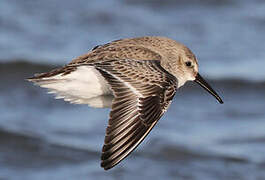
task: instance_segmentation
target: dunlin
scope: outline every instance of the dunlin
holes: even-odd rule
[[[111,107],[111,109],[108,126],[106,130],[105,142],[102,150],[101,165],[105,170],[109,169],[116,165],[131,153],[143,140],[155,125],[168,108],[177,89],[184,85],[186,81],[195,81],[215,97],[220,103],[224,103],[218,95],[200,75],[198,72],[198,64],[195,56],[190,49],[182,44],[170,39],[163,37],[138,37],[140,38],[123,39],[114,41],[104,45],[97,46],[86,54],[75,59],[67,65],[61,68],[45,73],[38,74],[28,80],[45,88],[48,88],[51,93],[57,93],[57,98],[61,98],[72,103],[83,104],[87,104],[93,107]]]

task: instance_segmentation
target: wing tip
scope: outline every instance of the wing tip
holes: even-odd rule
[[[121,158],[112,158],[109,156],[113,154],[110,154],[106,151],[102,151],[101,158],[101,162],[100,166],[103,168],[105,169],[103,170],[108,170],[112,168],[121,162],[125,157]],[[105,146],[104,144],[103,148]]]
[[[100,165],[103,169],[107,171],[108,170],[112,168],[119,163],[112,163],[108,160],[101,160],[101,164]]]

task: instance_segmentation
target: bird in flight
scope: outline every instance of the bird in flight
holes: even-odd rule
[[[28,79],[38,85],[49,90],[50,93],[55,93],[57,97],[76,104],[87,104],[92,107],[102,108],[109,107],[111,108],[108,125],[106,129],[105,141],[102,149],[101,162],[101,166],[106,170],[115,166],[132,152],[144,139],[168,108],[175,94],[177,89],[184,85],[186,81],[194,81],[200,85],[217,99],[222,104],[222,100],[218,95],[200,75],[198,72],[198,63],[196,58],[189,48],[171,39],[164,37],[147,36],[147,37],[130,38],[117,40],[103,45],[97,46],[87,53],[74,59],[68,64],[62,67],[46,73],[37,74],[33,77]]]

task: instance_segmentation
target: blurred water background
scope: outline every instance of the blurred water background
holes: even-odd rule
[[[73,0],[0,0],[0,179],[28,180],[65,179],[151,179],[206,180],[265,180],[265,16],[265,0],[259,0],[166,0],[103,0],[97,1]],[[144,142],[126,159],[110,171],[104,171],[100,166],[100,155],[109,113],[109,109],[95,109],[82,105],[72,105],[60,100],[54,100],[52,95],[47,95],[46,91],[23,80],[38,72],[44,72],[71,61],[71,59],[85,53],[94,46],[118,39],[146,35],[158,35],[170,37],[187,45],[198,56],[200,67],[200,71],[224,99],[225,104],[221,105],[197,85],[190,83],[178,91],[170,108]]]

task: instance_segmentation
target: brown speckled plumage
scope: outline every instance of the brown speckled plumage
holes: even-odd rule
[[[158,60],[162,62],[162,67],[168,71],[171,72],[170,66],[171,67],[170,63],[174,63],[176,61],[176,57],[180,56],[184,54],[188,57],[196,59],[194,54],[185,46],[175,41],[165,37],[146,36],[148,37],[143,37],[127,39],[116,40],[101,46],[98,46],[91,51],[74,59],[67,65],[61,68],[59,68],[47,73],[36,74],[32,79],[36,79],[40,78],[49,77],[62,73],[66,75],[70,73],[76,69],[73,65],[81,65],[86,63],[90,63],[98,61],[104,61],[117,59],[122,60],[122,59],[141,60]]]
[[[175,93],[176,87],[176,78],[170,74],[166,73],[161,67],[158,61],[147,61],[126,60],[122,61],[108,61],[101,63],[95,65],[110,84],[115,96],[110,114],[109,124],[106,131],[105,142],[102,151],[102,161],[101,166],[105,169],[110,169],[118,163],[137,147],[138,145],[150,131],[167,109]],[[130,85],[126,85],[124,82],[128,83]],[[126,72],[122,70],[126,68]]]
[[[105,142],[102,151],[102,161],[101,166],[105,169],[109,169],[117,164],[132,152],[147,135],[168,108],[175,93],[177,88],[184,84],[188,80],[194,80],[198,72],[198,66],[195,55],[185,46],[173,40],[163,37],[139,37],[141,38],[123,39],[114,41],[104,45],[97,46],[87,53],[78,57],[65,66],[47,73],[39,74],[29,80],[36,82],[41,82],[57,75],[61,77],[69,75],[81,66],[93,67],[102,75],[110,87],[114,97],[112,104],[108,126],[106,130]],[[188,61],[193,64],[187,68],[185,64]]]

